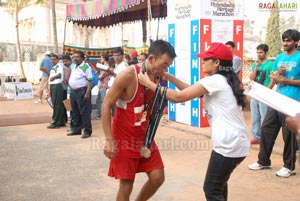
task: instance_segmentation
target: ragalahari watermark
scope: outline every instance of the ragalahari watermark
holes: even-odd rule
[[[168,138],[160,139],[156,139],[155,141],[158,148],[162,151],[207,151],[212,149],[211,141],[208,139],[179,139],[174,137],[170,137]],[[100,151],[104,149],[105,144],[105,140],[101,138],[97,137],[93,137],[89,139],[91,140],[91,150],[96,151]],[[143,146],[142,144],[138,144],[134,142],[122,141],[118,141],[120,142],[114,142],[119,144],[119,146],[123,149],[134,149],[138,150]]]

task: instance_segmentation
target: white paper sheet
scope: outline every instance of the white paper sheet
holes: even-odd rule
[[[281,94],[262,85],[256,82],[252,81],[251,81],[248,86],[249,87],[245,90],[244,94],[249,96],[254,99],[265,104],[270,107],[286,115],[290,116],[294,116],[297,114],[295,113],[300,113],[300,102],[297,101]]]
[[[106,70],[104,71],[108,70],[109,67],[100,63],[98,63],[97,62],[96,67],[102,70]]]
[[[47,100],[47,101],[50,107],[53,108],[53,105],[52,98],[50,97],[45,99]]]

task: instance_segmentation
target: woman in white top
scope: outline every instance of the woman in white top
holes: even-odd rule
[[[250,143],[242,111],[242,108],[246,106],[245,98],[241,84],[237,76],[233,71],[232,64],[232,53],[228,47],[221,43],[211,43],[210,48],[203,54],[197,54],[198,57],[203,58],[203,72],[208,75],[192,86],[190,86],[173,76],[167,73],[167,69],[157,69],[157,71],[164,71],[164,78],[173,83],[180,91],[168,89],[165,97],[172,102],[184,102],[199,97],[204,96],[204,105],[207,117],[209,121],[211,129],[211,139],[213,144],[213,148],[207,170],[204,186],[205,195],[207,200],[227,200],[227,183],[231,174],[238,164],[242,162],[249,153]],[[149,78],[146,74],[139,73],[139,82],[154,91],[157,86]],[[161,94],[164,90],[162,86]]]

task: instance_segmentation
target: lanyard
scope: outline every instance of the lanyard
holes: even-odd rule
[[[150,100],[149,104],[146,103],[146,91],[147,89],[144,85],[144,112],[148,110],[151,102],[152,102],[153,98]],[[142,73],[144,74],[146,71],[145,61],[144,63],[143,61],[142,68]]]
[[[147,105],[146,95],[146,91],[150,89],[147,89],[144,85],[144,112],[146,112],[148,110],[154,99],[154,96],[152,97],[148,104]],[[142,73],[144,74],[146,71],[146,67],[145,62],[143,62],[142,67]]]

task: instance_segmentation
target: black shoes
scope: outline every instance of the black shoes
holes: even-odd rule
[[[50,122],[50,124],[46,127],[49,129],[56,129],[57,128],[64,127],[67,125],[65,123],[61,124],[56,124],[55,121],[54,121]]]
[[[56,125],[50,123],[47,127],[49,129],[53,129],[60,128],[60,126],[56,126]]]
[[[75,132],[71,130],[71,131],[68,132],[67,135],[68,136],[81,135],[81,132]]]
[[[71,130],[67,133],[67,136],[81,135],[81,132],[75,132]],[[87,138],[91,136],[91,134],[88,134],[84,133],[81,137],[82,139]]]
[[[81,137],[82,139],[87,138],[91,136],[91,134],[83,134]]]

